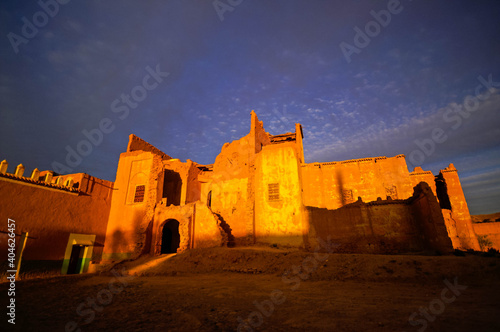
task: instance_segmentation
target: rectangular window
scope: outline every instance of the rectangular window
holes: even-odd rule
[[[136,186],[136,187],[134,199],[134,203],[141,202],[145,201],[144,200],[145,189],[145,185],[140,185]]]
[[[279,187],[279,183],[270,183],[272,184],[268,184],[268,197],[269,201],[276,201],[280,199]]]

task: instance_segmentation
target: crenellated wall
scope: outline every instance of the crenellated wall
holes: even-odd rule
[[[81,185],[81,180],[83,179],[84,173],[80,173],[64,175],[59,175],[52,171],[44,171],[40,172],[37,167],[32,171],[30,176],[26,176],[25,172],[25,168],[21,163],[16,167],[13,173],[8,173],[8,162],[4,159],[0,164],[0,176],[5,181],[10,181],[18,183],[23,181],[25,185],[39,187],[45,187],[48,189],[62,190],[72,192],[78,192]]]
[[[391,158],[382,157],[351,160],[338,162],[303,164],[301,167],[302,177],[303,200],[305,206],[331,209],[335,209],[356,201],[360,196],[363,201],[374,201],[379,197],[385,199],[388,195],[393,199],[405,199],[411,196],[413,187],[409,180],[408,172],[404,156],[399,155]]]
[[[433,175],[431,171],[425,171],[420,167],[415,167],[414,171],[410,172],[409,175],[409,179],[412,186],[416,186],[418,183],[422,182],[426,182],[430,187],[434,194],[437,195],[436,192],[435,176]]]
[[[30,177],[24,177],[24,167],[18,166],[13,173],[8,173],[8,164],[4,160],[0,169],[0,216],[3,220],[12,219],[16,221],[16,233],[28,232],[30,237],[27,242],[23,256],[23,261],[54,261],[56,268],[61,269],[61,262],[65,257],[66,251],[71,234],[90,235],[95,236],[95,243],[86,243],[93,247],[92,257],[87,260],[100,260],[105,237],[112,196],[113,182],[96,178],[84,173],[71,174],[59,176],[50,171],[39,172],[38,169],[33,170]],[[0,250],[7,252],[7,234],[0,234]]]

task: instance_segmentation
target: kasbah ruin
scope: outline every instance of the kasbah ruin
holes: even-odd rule
[[[64,274],[74,274],[98,271],[111,263],[126,259],[135,259],[143,255],[157,256],[167,253],[180,253],[192,248],[237,247],[259,244],[298,248],[312,252],[323,241],[329,241],[332,252],[372,254],[423,253],[446,254],[458,249],[480,251],[477,235],[488,236],[493,248],[500,249],[500,223],[473,224],[456,169],[451,163],[436,175],[419,167],[409,172],[404,155],[318,163],[304,163],[303,132],[300,124],[295,124],[295,131],[278,135],[269,135],[252,110],[250,132],[239,140],[224,144],[213,165],[202,165],[190,160],[183,162],[170,156],[138,137],[130,135],[127,150],[120,155],[114,183],[82,173],[60,175],[53,172],[34,170],[28,177],[21,164],[9,173],[5,159],[0,166],[0,189],[2,219],[20,220],[16,233],[28,233],[22,262],[41,261]],[[1,252],[7,252],[6,234],[2,234]]]

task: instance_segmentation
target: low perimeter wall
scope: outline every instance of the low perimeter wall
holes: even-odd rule
[[[443,217],[438,201],[426,183],[421,183],[414,188],[414,196],[407,200],[382,200],[366,203],[358,201],[335,210],[311,207],[306,207],[310,224],[309,243],[315,247],[317,243],[317,236],[324,240],[330,239],[333,251],[352,253],[398,253],[426,251],[448,253],[453,250],[452,244],[447,232]]]
[[[479,242],[481,243],[481,237],[492,243],[491,245],[487,244],[482,250],[486,250],[490,247],[495,249],[500,250],[500,222],[488,222],[484,223],[472,223],[475,232],[478,237]]]

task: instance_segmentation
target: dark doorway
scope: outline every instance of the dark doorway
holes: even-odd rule
[[[164,170],[164,176],[163,193],[162,197],[167,199],[167,205],[180,205],[182,185],[182,180],[180,176],[177,172],[170,170]]]
[[[83,255],[84,247],[83,245],[73,245],[72,248],[71,254],[68,267],[67,274],[76,274],[80,273],[82,262],[83,264],[83,257],[80,257]]]
[[[180,243],[179,222],[173,219],[169,219],[164,225],[162,231],[161,254],[170,253],[176,253],[179,247]]]

